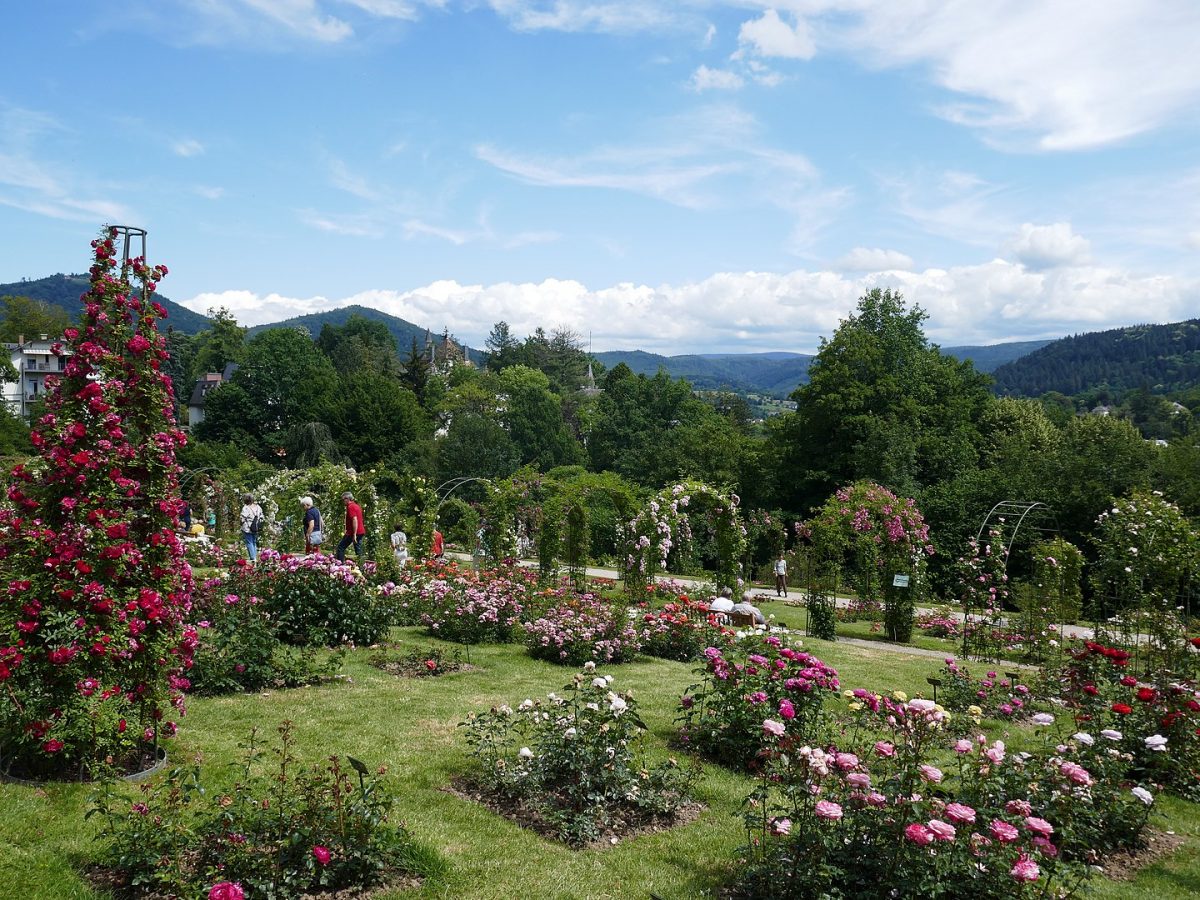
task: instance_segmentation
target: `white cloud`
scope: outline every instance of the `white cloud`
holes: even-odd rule
[[[331,15],[322,14],[316,0],[239,0],[247,7],[301,37],[320,42],[337,43],[353,35],[353,28],[348,22]]]
[[[670,5],[640,0],[488,0],[488,5],[498,14],[509,20],[513,28],[526,31],[549,30],[568,32],[630,33],[677,26],[679,12]]]
[[[222,198],[226,193],[224,188],[220,187],[205,186],[201,185],[193,188],[194,193],[205,199],[212,200],[217,200]]]
[[[719,90],[739,90],[746,84],[744,78],[735,72],[722,69],[712,69],[705,65],[701,65],[693,73],[688,83],[690,88],[697,92],[701,92],[714,89]]]
[[[263,296],[241,290],[202,294],[183,303],[197,312],[226,305],[242,324],[254,325],[353,304],[372,307],[436,330],[446,327],[474,346],[481,346],[492,323],[503,318],[520,335],[539,327],[564,326],[592,334],[597,349],[637,348],[668,353],[773,350],[811,352],[853,311],[860,296],[874,286],[893,287],[928,311],[927,334],[942,345],[1058,337],[1073,332],[1129,325],[1130,310],[1136,310],[1138,322],[1169,322],[1186,318],[1200,300],[1200,282],[1161,276],[1145,277],[1110,268],[1091,266],[1036,273],[1019,264],[998,258],[984,263],[947,269],[871,272],[852,277],[830,271],[717,273],[701,281],[678,285],[618,284],[595,291],[574,280],[547,279],[539,283],[464,285],[448,279],[409,291],[373,290],[342,298]]]
[[[172,145],[172,151],[176,154],[182,157],[187,158],[203,154],[205,150],[204,145],[197,140],[190,138],[186,138],[175,141]]]
[[[1008,243],[1008,248],[1020,262],[1032,269],[1044,269],[1083,264],[1091,259],[1090,244],[1084,237],[1074,234],[1069,223],[1057,223],[1040,227],[1024,222],[1017,235]]]
[[[835,0],[806,0],[794,3],[810,13],[823,13],[822,46],[856,55],[871,65],[915,65],[943,87],[968,99],[940,108],[947,118],[989,133],[998,143],[1031,145],[1041,150],[1072,150],[1106,145],[1171,123],[1200,102],[1200,55],[1193,51],[1200,39],[1200,6],[1191,0],[1127,0],[1117,3],[1083,3],[1078,0],[1042,0],[1036,3],[930,3],[925,0],[856,0],[847,23],[847,6]]]
[[[807,60],[812,59],[817,51],[806,21],[798,18],[794,27],[783,21],[775,9],[766,9],[761,18],[744,22],[739,30],[739,44],[742,52],[747,50],[762,57],[772,57]]]
[[[914,263],[912,258],[905,254],[895,250],[875,248],[856,247],[833,264],[834,269],[841,271],[860,272],[900,270],[912,270]]]

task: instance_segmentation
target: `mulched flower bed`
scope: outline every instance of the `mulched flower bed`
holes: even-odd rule
[[[433,677],[460,672],[474,671],[480,668],[462,660],[462,652],[457,649],[448,654],[440,650],[427,648],[415,648],[406,652],[395,645],[382,645],[373,651],[368,661],[374,667],[398,677],[420,678]]]
[[[1140,847],[1106,854],[1102,861],[1103,876],[1114,881],[1127,881],[1136,876],[1139,871],[1173,854],[1184,842],[1184,838],[1173,832],[1166,832],[1148,827],[1143,836],[1146,842]]]
[[[706,808],[702,803],[694,802],[681,805],[672,815],[650,815],[636,809],[609,809],[612,820],[599,837],[585,844],[567,845],[576,850],[602,849],[642,835],[656,833],[694,823]],[[511,799],[481,789],[476,783],[466,778],[456,778],[443,791],[461,799],[477,803],[522,827],[554,841],[560,841],[558,830],[554,823],[548,822],[538,809],[525,802]]]

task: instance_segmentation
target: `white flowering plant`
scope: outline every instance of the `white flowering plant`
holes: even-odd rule
[[[531,818],[544,830],[573,846],[582,846],[610,833],[619,833],[655,820],[671,820],[688,801],[699,770],[693,766],[680,766],[674,758],[653,765],[646,759],[642,738],[646,730],[632,693],[613,690],[613,676],[599,674],[594,663],[587,663],[560,694],[552,693],[542,700],[525,699],[514,708],[506,704],[470,716],[461,724],[477,764],[471,780],[490,799],[523,818]]]

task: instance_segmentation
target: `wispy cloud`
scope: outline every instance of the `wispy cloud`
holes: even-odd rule
[[[172,145],[172,151],[177,155],[186,158],[197,156],[205,153],[205,148],[203,144],[197,140],[192,138],[185,138],[174,141]]]
[[[696,92],[701,92],[709,90],[738,90],[745,86],[745,79],[737,73],[726,69],[712,69],[705,65],[701,65],[693,73],[689,81],[689,87]]]

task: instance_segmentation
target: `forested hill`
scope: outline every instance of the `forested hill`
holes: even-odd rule
[[[1142,325],[1072,336],[1051,343],[1039,350],[995,370],[996,391],[1003,395],[1038,397],[1052,390],[1071,396],[1098,386],[1118,393],[1145,386],[1158,393],[1187,389],[1200,383],[1200,318],[1166,325]]]
[[[313,338],[319,337],[322,327],[327,324],[339,327],[345,326],[351,317],[355,315],[383,323],[395,339],[402,358],[409,352],[415,339],[418,348],[424,350],[427,331],[425,327],[375,309],[358,305],[351,305],[327,311],[290,318],[282,321],[253,327],[249,330],[250,336],[265,329],[300,327],[307,329]],[[485,356],[484,352],[473,348],[468,348],[472,359],[478,362]],[[432,333],[434,340],[440,344],[442,337],[441,333]]]
[[[80,296],[88,290],[89,284],[87,275],[65,275],[60,273],[45,278],[8,283],[0,283],[0,296],[21,296],[55,305],[64,310],[72,322],[78,321],[81,310]],[[207,317],[194,312],[170,300],[156,292],[152,297],[168,311],[167,323],[177,331],[187,334],[194,334],[209,327],[210,323]]]
[[[698,390],[716,390],[725,389],[741,393],[755,393],[785,398],[799,385],[808,382],[808,367],[814,357],[806,354],[779,352],[666,356],[638,350],[634,351],[608,351],[594,354],[608,369],[623,362],[636,374],[654,375],[661,367],[672,376],[685,378]],[[962,346],[941,348],[943,353],[962,360],[971,360],[979,371],[990,372],[997,367],[1047,345],[1048,341],[1012,342],[986,346]]]

